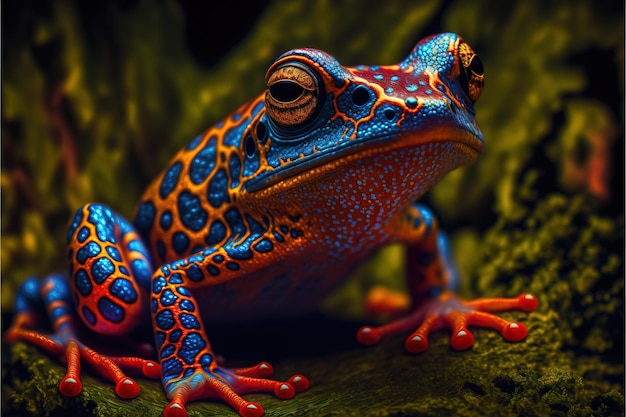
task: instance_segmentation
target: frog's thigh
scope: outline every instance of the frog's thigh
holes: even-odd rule
[[[68,257],[70,261],[70,283],[76,303],[77,313],[88,327],[99,333],[119,335],[128,332],[140,324],[144,316],[145,294],[149,287],[152,269],[150,255],[137,232],[130,223],[105,205],[97,204],[87,204],[77,211],[68,230]]]

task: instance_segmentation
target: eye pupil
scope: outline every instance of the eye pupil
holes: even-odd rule
[[[478,56],[475,56],[470,65],[469,68],[474,74],[478,75],[482,75],[484,74],[484,70],[482,62]]]
[[[269,87],[270,93],[275,100],[286,103],[292,102],[299,98],[304,91],[303,87],[292,81],[288,80],[283,80],[275,83]]]

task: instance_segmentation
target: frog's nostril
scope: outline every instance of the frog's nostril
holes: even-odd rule
[[[390,109],[386,109],[384,112],[384,116],[390,121],[394,119],[396,114],[394,110]]]
[[[362,86],[357,86],[354,90],[352,94],[352,100],[354,104],[358,106],[362,106],[366,104],[369,100],[370,96],[369,90],[366,87]]]

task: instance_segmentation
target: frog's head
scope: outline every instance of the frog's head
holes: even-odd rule
[[[253,123],[247,143],[241,143],[247,155],[259,169],[243,184],[247,193],[254,193],[278,186],[292,189],[331,177],[330,172],[345,172],[355,164],[370,164],[372,176],[405,176],[414,188],[407,198],[417,197],[450,170],[474,161],[483,149],[483,137],[475,121],[474,104],[481,94],[484,76],[481,62],[471,48],[458,35],[449,33],[432,36],[421,41],[404,61],[396,65],[344,67],[326,52],[310,49],[296,49],[283,54],[270,67],[266,76],[265,109]],[[390,188],[395,181],[386,182],[385,188]]]

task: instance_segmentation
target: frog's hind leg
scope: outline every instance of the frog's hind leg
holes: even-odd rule
[[[429,209],[422,205],[415,203],[408,207],[398,221],[398,235],[401,240],[407,242],[407,261],[406,272],[410,301],[401,297],[394,298],[380,290],[370,298],[370,310],[392,313],[405,310],[405,315],[379,327],[364,326],[357,333],[358,340],[365,344],[375,344],[382,338],[395,334],[406,332],[414,332],[406,339],[405,346],[410,353],[418,353],[428,349],[428,335],[437,330],[447,328],[452,330],[451,346],[459,351],[473,346],[474,338],[467,326],[489,327],[497,331],[508,341],[521,341],[527,336],[527,328],[521,323],[508,321],[491,313],[513,310],[532,311],[538,306],[537,298],[529,294],[522,294],[514,298],[483,298],[470,301],[461,300],[451,291],[457,278],[447,239],[438,231],[437,224]],[[398,301],[389,302],[390,298]]]
[[[61,392],[67,396],[76,396],[81,390],[80,375],[80,361],[84,361],[103,377],[115,383],[117,395],[124,398],[132,398],[139,394],[139,386],[120,369],[139,372],[150,378],[159,378],[160,366],[152,361],[135,357],[113,357],[100,354],[83,344],[78,337],[78,329],[81,324],[77,319],[77,313],[85,325],[96,332],[114,336],[129,331],[140,322],[142,315],[147,316],[147,308],[142,307],[141,297],[145,298],[143,307],[147,301],[147,294],[140,289],[141,277],[147,275],[146,286],[149,282],[149,260],[144,254],[145,250],[138,237],[127,222],[104,206],[93,204],[79,209],[69,229],[68,238],[68,253],[70,260],[70,274],[52,274],[41,281],[33,277],[25,281],[18,292],[16,299],[16,316],[13,324],[6,334],[4,340],[10,343],[20,340],[30,343],[67,362],[67,373],[59,385]],[[35,331],[40,310],[46,310],[52,323],[53,333],[48,335]]]
[[[130,371],[139,372],[150,378],[159,378],[160,366],[152,361],[130,357],[108,357],[100,355],[80,342],[76,334],[77,324],[67,278],[64,274],[52,274],[43,280],[36,278],[30,278],[21,285],[16,297],[16,315],[14,321],[4,336],[4,342],[11,343],[22,341],[33,345],[66,363],[66,374],[59,383],[59,389],[63,395],[70,397],[78,395],[83,390],[80,378],[81,358],[85,360],[92,368],[104,378],[112,381],[116,387],[116,393],[123,398],[132,398],[138,395],[139,387],[136,382],[126,376],[120,368]],[[46,310],[52,323],[53,334],[43,334],[33,329],[39,324],[41,306]]]

